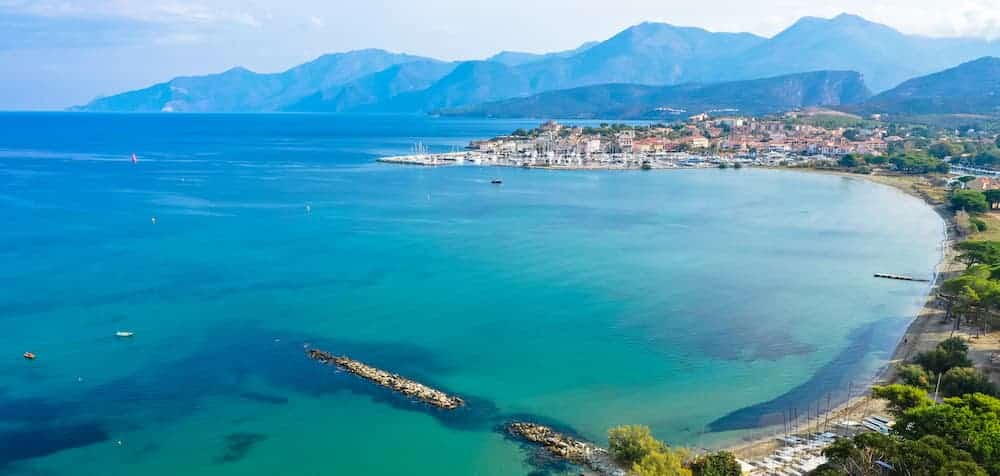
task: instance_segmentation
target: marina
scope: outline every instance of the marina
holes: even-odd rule
[[[378,158],[377,162],[402,165],[433,166],[447,166],[470,165],[486,166],[577,170],[619,169],[623,170],[693,168],[717,168],[721,163],[734,164],[741,162],[718,157],[694,155],[685,153],[644,154],[630,153],[614,153],[585,155],[573,154],[566,155],[525,153],[505,154],[471,151],[467,152],[453,152],[437,154],[418,154]]]

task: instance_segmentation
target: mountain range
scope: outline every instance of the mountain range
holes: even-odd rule
[[[994,116],[1000,115],[1000,58],[992,57],[984,57],[941,72],[909,80],[895,88],[878,95],[854,108],[862,112],[904,115],[960,114],[974,114]]]
[[[624,84],[598,85],[543,93],[525,98],[519,98],[441,111],[445,115],[496,117],[548,117],[586,119],[606,118],[627,119],[659,119],[683,117],[702,112],[717,111],[738,111],[742,114],[759,115],[815,106],[836,106],[861,103],[870,97],[871,93],[859,73],[846,71],[821,71],[786,75],[778,77],[703,85],[695,83],[673,86],[647,86]]]
[[[653,94],[646,86],[679,86],[698,89],[707,84],[776,77],[823,70],[855,71],[861,74],[870,87],[879,93],[917,76],[934,72],[983,56],[1000,55],[1000,42],[975,39],[943,39],[909,35],[846,13],[831,19],[805,17],[771,39],[747,33],[723,33],[659,23],[645,23],[633,26],[602,42],[586,44],[577,49],[541,55],[506,51],[485,60],[450,62],[374,49],[327,55],[281,73],[261,74],[238,67],[216,75],[177,78],[148,88],[99,99],[74,110],[97,111],[254,112],[283,111],[342,112],[394,112],[421,113],[457,109],[548,92],[599,85],[633,94]]]

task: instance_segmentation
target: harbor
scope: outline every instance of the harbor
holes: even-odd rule
[[[457,166],[462,165],[579,170],[622,170],[696,168],[716,168],[724,163],[737,168],[744,165],[744,161],[735,161],[714,156],[704,156],[685,153],[640,154],[636,153],[565,154],[524,152],[508,154],[489,152],[466,151],[435,154],[426,153],[378,158],[377,162],[401,165],[430,166]],[[765,165],[765,162],[751,162],[745,165]]]

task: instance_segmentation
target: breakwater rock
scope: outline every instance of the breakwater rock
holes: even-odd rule
[[[309,358],[325,364],[334,365],[343,370],[370,381],[390,390],[421,401],[427,404],[446,410],[453,410],[465,405],[463,398],[454,396],[401,376],[397,374],[388,372],[368,365],[345,356],[335,356],[329,353],[313,349],[306,352]]]
[[[614,463],[607,450],[593,444],[579,440],[557,432],[550,428],[542,425],[526,422],[511,422],[506,427],[507,432],[514,437],[540,446],[557,457],[572,463],[586,467],[601,475],[614,476],[625,476],[627,472]]]

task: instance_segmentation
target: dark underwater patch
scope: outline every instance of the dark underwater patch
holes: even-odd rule
[[[846,398],[851,375],[861,366],[872,350],[885,342],[889,326],[896,324],[887,318],[865,326],[852,332],[849,338],[851,344],[843,350],[831,361],[818,370],[811,379],[786,393],[774,399],[739,409],[712,422],[708,427],[710,431],[717,432],[750,429],[782,423],[789,411],[802,417],[810,412],[817,412],[816,404],[820,402],[820,411],[826,407],[827,396],[836,396],[830,400],[835,403]],[[862,385],[854,385],[855,396],[861,391]]]
[[[280,405],[287,404],[289,400],[287,397],[277,395],[273,395],[257,392],[248,391],[239,393],[239,397],[249,400],[260,403],[272,405]]]
[[[74,411],[75,405],[68,402],[62,403],[52,400],[47,400],[39,398],[8,399],[0,394],[0,422],[20,424],[35,424],[51,422]]]
[[[94,423],[83,423],[85,424],[67,425],[39,426],[28,429],[13,430],[0,433],[0,469],[14,462],[46,456],[65,450],[87,446],[109,440],[107,432],[99,425]]]
[[[268,438],[267,435],[256,433],[235,433],[227,435],[225,442],[225,449],[223,454],[215,461],[220,464],[225,464],[237,462],[245,458],[250,451],[258,444]]]
[[[134,374],[107,382],[79,393],[42,398],[16,398],[8,392],[0,392],[0,420],[12,429],[0,428],[0,464],[43,456],[66,449],[101,442],[108,438],[106,429],[133,430],[183,418],[198,411],[198,402],[205,398],[222,395],[248,399],[270,405],[288,403],[285,395],[260,393],[246,388],[247,382],[263,382],[270,387],[317,397],[345,392],[368,396],[376,401],[409,411],[427,412],[448,427],[459,429],[488,428],[497,407],[487,400],[470,397],[471,407],[458,412],[443,412],[399,396],[382,388],[309,360],[304,353],[304,343],[310,342],[336,352],[355,356],[380,367],[392,370],[433,385],[429,376],[450,372],[453,368],[428,349],[408,344],[314,339],[303,335],[252,328],[226,327],[211,332],[217,337],[195,352],[174,360],[166,360],[149,366]],[[255,444],[251,439],[233,439],[235,450]],[[137,413],[144,415],[140,422],[128,416]]]
[[[148,301],[150,296],[156,296],[156,300],[166,301],[196,298],[207,301],[219,300],[236,294],[260,292],[299,291],[317,288],[338,286],[347,289],[358,289],[375,285],[381,280],[385,273],[380,271],[372,271],[359,276],[293,280],[278,280],[232,284],[222,277],[212,278],[210,271],[202,273],[190,273],[190,275],[203,274],[201,282],[193,283],[189,274],[152,287],[133,289],[82,297],[72,300],[43,300],[0,303],[0,316],[26,316],[73,307],[95,307]]]

